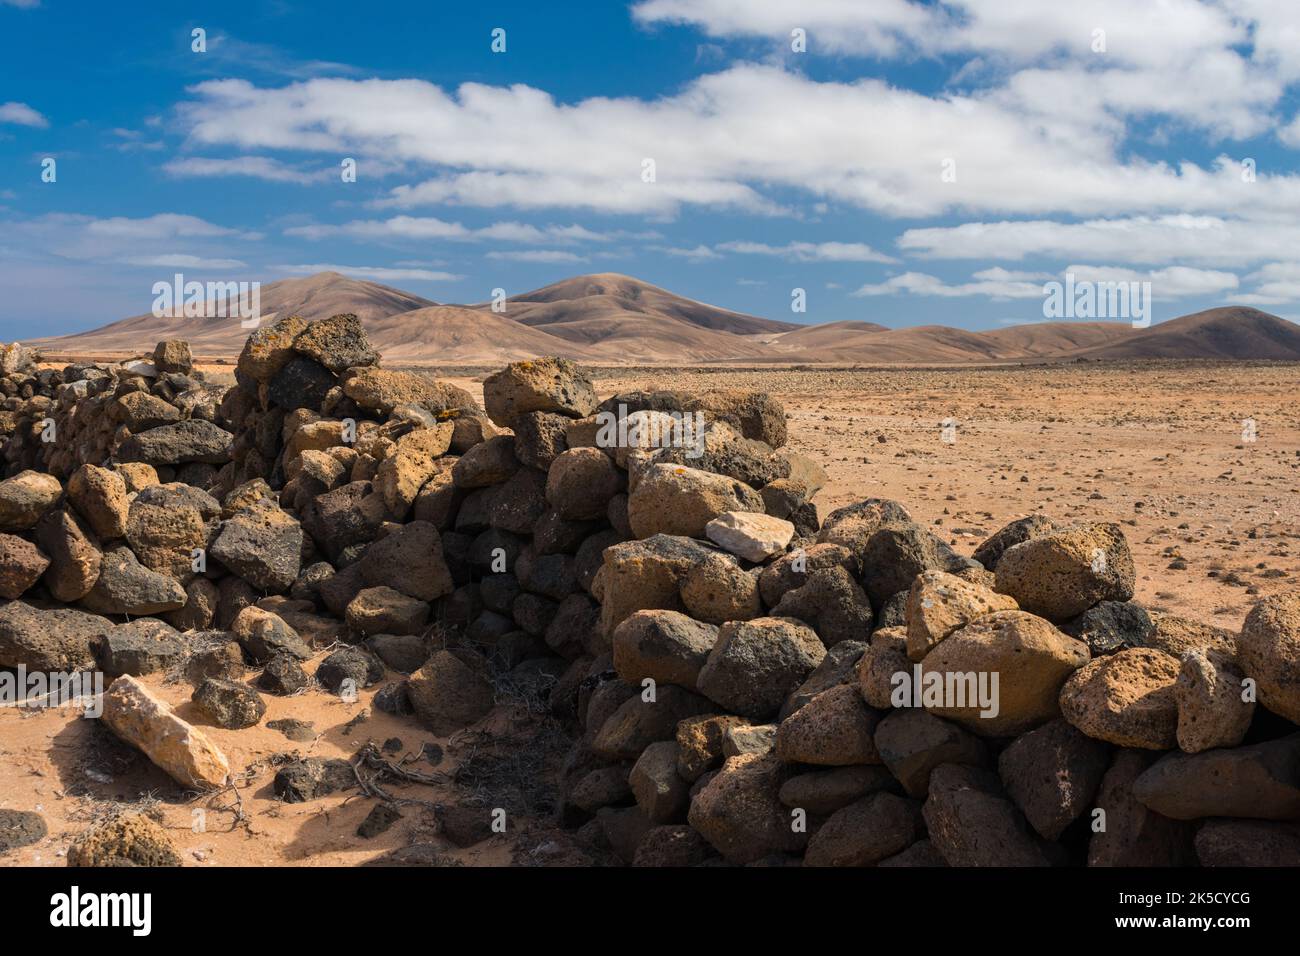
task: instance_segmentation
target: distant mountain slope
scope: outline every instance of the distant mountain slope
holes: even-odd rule
[[[429,362],[471,364],[496,364],[547,355],[556,355],[578,361],[611,361],[597,349],[569,341],[539,329],[530,328],[502,315],[461,306],[431,306],[378,319],[368,324],[368,332],[375,346],[390,364],[401,362]]]
[[[1179,359],[1252,359],[1300,361],[1300,326],[1257,309],[1235,306],[1212,309],[1136,330],[1127,322],[1040,322],[978,332],[936,324],[892,329],[871,322],[851,320],[807,326],[755,317],[690,300],[624,275],[609,273],[574,277],[506,300],[504,313],[493,311],[489,304],[441,305],[395,288],[329,272],[273,282],[261,287],[263,322],[296,313],[312,321],[342,313],[356,313],[389,363],[492,365],[550,353],[593,364],[805,363],[810,364],[967,364],[1029,361]],[[143,314],[92,331],[32,342],[57,355],[142,354],[163,338],[187,338],[199,359],[235,358],[249,332],[235,319],[174,319]]]
[[[770,320],[734,312],[691,300],[617,272],[574,277],[506,300],[505,314],[515,321],[607,355],[609,361],[632,363],[704,362],[749,359],[763,361],[768,351],[758,338],[799,328],[796,324]],[[487,311],[487,303],[474,307]]]
[[[874,334],[889,331],[886,326],[864,321],[847,320],[800,327],[774,335],[755,336],[757,340],[783,352],[819,350],[827,348],[840,349],[850,349],[868,346]]]
[[[1130,326],[1113,322],[1073,323],[1058,322],[1032,323],[984,332],[974,332],[943,326],[920,326],[893,330],[871,322],[845,321],[805,327],[798,330],[762,338],[765,342],[791,360],[822,362],[885,363],[934,363],[1012,361],[1063,355],[1083,347],[1102,345],[1133,334]]]
[[[597,295],[579,299],[537,304],[508,302],[505,314],[525,326],[580,345],[599,349],[626,362],[707,361],[749,357],[759,358],[766,354],[765,347],[746,336],[699,326],[681,319],[651,311],[628,307],[624,300],[604,295]]]
[[[1256,309],[1241,307],[1223,307],[1174,319],[1140,330],[1123,321],[1029,323],[978,333],[944,326],[923,326],[881,331],[866,331],[852,327],[856,323],[833,323],[764,339],[785,361],[905,364],[1039,361],[1084,358],[1101,360],[1188,359],[1271,360],[1300,361],[1300,326]]]
[[[864,348],[871,358],[864,357],[858,361],[910,363],[937,363],[994,361],[1005,358],[996,343],[986,338],[986,334],[962,329],[936,325],[927,325],[893,330],[874,334]]]
[[[1065,355],[1080,349],[1098,347],[1130,339],[1136,332],[1129,323],[1116,321],[1073,322],[1047,321],[1006,327],[981,333],[1009,357],[1036,357]]]
[[[281,280],[260,286],[262,321],[267,322],[295,313],[313,321],[342,313],[355,313],[368,328],[376,321],[396,314],[435,305],[431,300],[378,283],[348,278],[336,272],[323,272],[309,277]],[[161,318],[146,314],[121,320],[94,330],[62,337],[41,340],[37,343],[51,350],[72,352],[135,353],[151,349],[153,343],[166,338],[187,339],[196,354],[213,357],[232,357],[238,355],[248,334],[237,318]]]
[[[1300,325],[1251,307],[1229,306],[1202,311],[1154,325],[1144,330],[1137,330],[1127,339],[1080,351],[1078,356],[1093,359],[1260,359],[1300,361]]]
[[[570,278],[508,299],[512,317],[529,325],[542,325],[557,321],[566,322],[567,310],[574,307],[575,302],[586,301],[588,317],[597,309],[644,315],[655,315],[678,320],[700,328],[742,335],[766,332],[781,332],[802,328],[798,324],[765,319],[716,307],[681,296],[629,276],[616,273],[600,273]]]

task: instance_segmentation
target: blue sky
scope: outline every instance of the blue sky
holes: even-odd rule
[[[643,0],[631,3],[387,3],[372,16],[356,2],[186,3],[184,15],[157,4],[0,0],[0,339],[85,329],[150,309],[152,284],[182,271],[187,279],[268,281],[332,267],[447,302],[483,302],[497,286],[516,294],[577,273],[620,271],[705,301],[769,317],[817,322],[859,318],[893,326],[938,323],[976,328],[1043,320],[1043,282],[1062,277],[1151,281],[1156,321],[1230,301],[1300,315],[1299,10],[1285,0],[1089,0],[1012,4],[996,0],[823,0],[811,13],[797,0]],[[791,289],[806,289],[808,312],[791,313]],[[357,160],[357,182],[341,181],[340,162]],[[191,50],[193,29],[206,30],[207,52]],[[43,159],[56,160],[56,181],[41,181]],[[492,52],[493,29],[505,29],[505,53]],[[644,160],[655,160],[654,182],[643,180]]]

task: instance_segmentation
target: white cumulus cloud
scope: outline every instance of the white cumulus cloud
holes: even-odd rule
[[[25,103],[11,101],[0,104],[0,123],[6,123],[37,128],[47,128],[49,124],[48,120],[39,112]]]

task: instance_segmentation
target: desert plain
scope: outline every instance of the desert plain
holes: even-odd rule
[[[821,462],[830,479],[815,500],[821,515],[865,496],[895,498],[963,554],[1015,517],[1033,514],[1121,523],[1137,563],[1136,599],[1145,605],[1236,631],[1256,599],[1295,585],[1300,529],[1300,364],[1188,362],[1092,362],[980,367],[599,368],[591,371],[601,398],[630,389],[731,387],[768,390],[786,405],[791,447]],[[546,813],[564,744],[526,704],[498,708],[487,725],[443,739],[371,705],[377,687],[361,690],[352,703],[327,694],[267,698],[268,713],[256,728],[207,731],[236,767],[248,768],[236,787],[187,802],[176,798],[177,786],[140,754],[73,710],[0,709],[0,805],[34,807],[48,822],[49,837],[0,857],[5,866],[63,865],[61,847],[120,802],[148,808],[171,833],[186,865],[351,865],[392,861],[444,865],[558,864],[583,861],[569,833],[556,828]],[[399,802],[400,821],[375,838],[355,833],[375,803],[352,790],[293,805],[274,796],[270,781],[285,755],[352,758],[370,740],[387,759],[425,778],[424,782],[383,785]],[[439,810],[470,794],[500,802],[516,815],[510,834],[460,849],[440,837]],[[192,706],[189,685],[153,674],[143,680],[184,717]],[[484,370],[444,369],[442,376],[481,397]],[[290,715],[302,724],[291,741],[276,722]],[[310,674],[329,651],[322,649],[305,668]]]

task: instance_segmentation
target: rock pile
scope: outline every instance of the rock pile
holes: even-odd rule
[[[392,680],[375,702],[444,736],[476,723],[494,708],[503,679],[542,703],[575,738],[561,769],[560,820],[595,857],[642,865],[775,864],[895,866],[1297,864],[1300,852],[1300,595],[1261,601],[1239,635],[1144,609],[1134,600],[1135,565],[1119,526],[1020,519],[963,558],[894,501],[870,498],[820,518],[813,500],[826,478],[818,464],[787,449],[784,409],[764,393],[640,391],[599,401],[590,378],[568,361],[517,362],[485,380],[483,408],[462,388],[384,367],[353,315],[309,323],[292,317],[254,332],[239,359],[234,388],[214,388],[192,371],[185,343],[160,343],[151,362],[41,370],[20,349],[1,352],[6,474],[0,500],[0,666],[52,671],[96,667],[113,679],[103,714],[108,725],[188,787],[217,786],[229,769],[220,751],[133,678],[163,671],[189,679],[197,712],[219,727],[252,727],[266,712],[260,694],[295,694],[312,684],[336,694]],[[316,760],[281,767],[274,788],[285,800],[308,800],[350,783],[346,765]],[[300,662],[339,642],[309,681]],[[443,823],[486,837],[488,808],[483,819]]]
[[[37,354],[16,344],[7,348],[0,393],[4,396],[0,419],[0,435],[5,436],[5,474],[11,477],[25,470],[37,470],[66,480],[84,463],[100,464],[107,460],[148,465],[160,470],[160,480],[207,486],[219,465],[228,461],[232,436],[218,421],[218,406],[226,389],[206,383],[202,374],[193,370],[188,343],[173,340],[159,343],[151,357],[113,365],[73,364],[60,369],[41,369]]]

